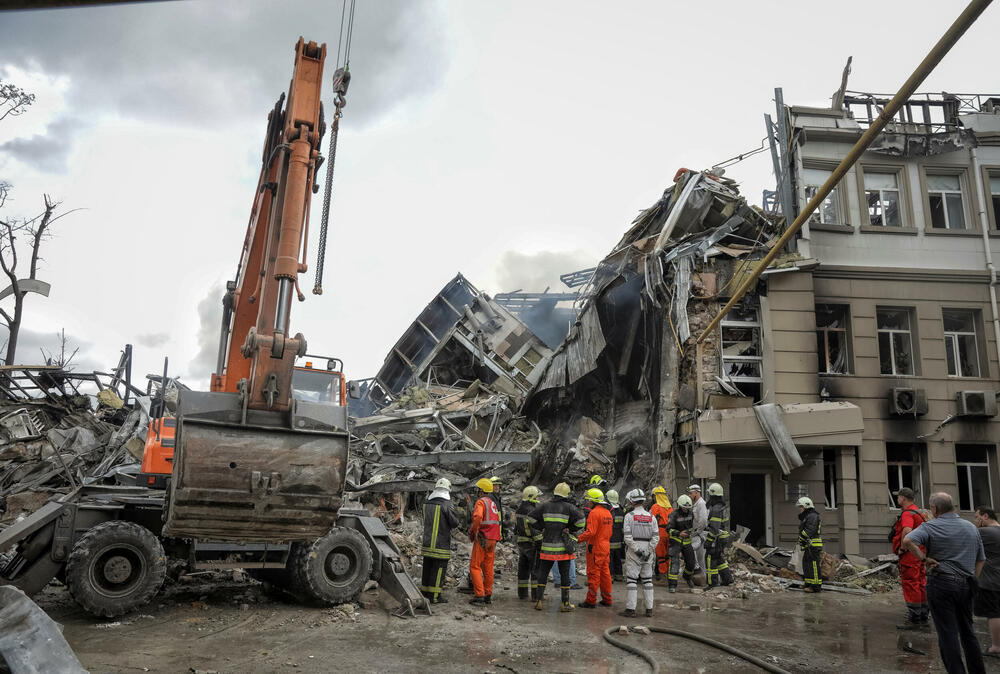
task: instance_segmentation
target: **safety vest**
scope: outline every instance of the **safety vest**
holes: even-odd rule
[[[484,505],[485,513],[479,527],[479,531],[488,540],[493,540],[497,541],[501,540],[501,524],[499,511],[494,500],[488,497],[482,497],[478,501]]]

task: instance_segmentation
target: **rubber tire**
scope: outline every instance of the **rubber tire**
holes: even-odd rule
[[[323,604],[339,604],[353,601],[362,591],[370,577],[372,564],[372,552],[365,538],[357,530],[336,526],[331,531],[311,544],[295,544],[288,562],[296,589],[310,599]],[[340,578],[331,578],[327,573],[327,560],[334,553],[344,554],[350,566]]]
[[[132,522],[113,520],[96,525],[82,534],[75,544],[66,565],[66,584],[71,595],[78,604],[93,615],[104,617],[117,617],[149,602],[157,593],[164,583],[166,572],[166,557],[160,541],[150,530]],[[132,566],[133,572],[139,574],[122,592],[110,594],[96,585],[92,573],[92,568],[98,565],[101,555],[117,546],[125,549],[141,567],[138,571],[134,571],[136,564]]]

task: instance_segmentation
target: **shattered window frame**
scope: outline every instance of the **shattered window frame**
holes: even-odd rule
[[[809,225],[843,225],[845,220],[841,194],[840,184],[838,184],[823,201],[810,217],[808,221]],[[799,208],[803,208],[813,198],[832,173],[834,168],[821,165],[814,161],[808,161],[804,160],[800,169],[800,177],[803,188],[803,201]],[[821,181],[818,174],[826,174]]]
[[[871,227],[898,229],[903,227],[903,209],[904,197],[902,187],[902,169],[873,168],[863,172],[861,177],[865,199],[865,207],[867,214],[867,224]],[[896,184],[894,188],[878,186],[874,184],[875,180],[874,176],[891,176]],[[887,195],[895,194],[895,222],[892,222],[891,200]],[[869,177],[873,184],[869,187]]]
[[[983,187],[988,198],[989,205],[988,212],[992,222],[992,226],[991,231],[996,232],[1000,231],[1000,168],[983,167],[982,171]]]
[[[816,320],[818,370],[820,374],[848,375],[853,374],[853,358],[850,305],[834,303],[817,303],[815,312]],[[841,351],[843,361],[841,370],[831,369],[830,342],[832,334],[840,335],[842,340]],[[821,324],[821,308],[824,313],[835,314],[839,313],[839,317],[830,322],[840,321],[841,325],[837,327]]]
[[[935,167],[931,169],[922,169],[922,178],[924,186],[927,227],[937,232],[946,231],[970,231],[970,226],[966,205],[967,182],[964,169],[951,169]],[[956,181],[957,187],[945,187],[940,184],[941,180],[952,180]],[[954,223],[959,217],[961,221],[959,224]],[[938,185],[932,184],[938,180]]]
[[[887,474],[888,502],[890,510],[899,510],[894,493],[903,487],[910,487],[915,493],[914,501],[918,507],[923,507],[922,496],[924,491],[923,486],[923,461],[925,446],[921,443],[903,443],[885,442]]]
[[[946,366],[949,377],[960,378],[978,378],[982,377],[980,353],[979,322],[978,312],[974,309],[950,308],[942,308],[942,316],[946,357]],[[955,323],[964,323],[967,329],[957,329]],[[949,321],[953,322],[949,328]]]
[[[994,504],[992,485],[992,457],[996,449],[993,445],[981,444],[956,443],[955,448],[956,466],[958,474],[958,500],[959,510],[971,512],[977,507],[983,505],[993,508]],[[973,457],[972,453],[981,453],[981,457]]]
[[[916,341],[913,337],[914,313],[912,308],[904,307],[876,307],[876,320],[877,338],[880,368],[880,374],[884,376],[915,376],[918,372],[917,368],[918,356],[915,349]],[[906,316],[906,327],[884,327],[884,325],[893,322],[888,318],[892,315]],[[901,365],[896,361],[903,361],[905,357],[905,363]],[[905,345],[906,350],[897,350]],[[885,369],[888,363],[889,369]]]
[[[760,311],[757,306],[741,305],[736,307],[725,316],[720,324],[720,365],[723,379],[733,384],[747,395],[756,399],[760,397],[760,389],[763,382],[763,338]],[[728,341],[732,347],[747,342],[749,347],[739,355],[726,355],[726,345]],[[730,336],[748,332],[751,340],[739,339],[726,339],[727,331]],[[754,395],[749,394],[740,387],[739,383],[754,384]],[[728,364],[740,368],[743,372],[731,373]],[[751,372],[755,363],[757,375],[745,374],[748,368]],[[745,355],[747,351],[756,352]]]

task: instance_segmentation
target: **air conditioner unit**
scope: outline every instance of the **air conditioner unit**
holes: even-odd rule
[[[913,416],[926,414],[928,410],[927,399],[925,390],[921,389],[895,387],[890,389],[888,398],[890,414],[899,415]]]
[[[956,394],[957,412],[957,416],[968,416],[993,417],[997,415],[998,411],[996,396],[995,392],[991,391],[961,391]]]

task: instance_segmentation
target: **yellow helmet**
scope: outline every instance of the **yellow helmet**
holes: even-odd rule
[[[596,487],[605,482],[604,477],[594,474],[590,479],[589,483],[591,487]]]
[[[564,497],[564,498],[569,496],[571,491],[569,485],[564,482],[560,482],[555,488],[553,493],[557,496]]]
[[[529,502],[536,503],[540,494],[540,490],[534,486],[528,486],[523,489],[522,496],[522,500]]]
[[[482,478],[476,482],[476,487],[484,492],[488,493],[492,493],[494,490],[494,486],[492,482],[487,478]]]
[[[660,486],[655,487],[652,491],[653,494],[666,494],[666,491],[662,485],[658,485]]]
[[[604,501],[604,494],[601,490],[596,488],[592,488],[586,492],[585,497],[587,500],[595,503],[599,503]]]

